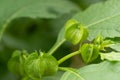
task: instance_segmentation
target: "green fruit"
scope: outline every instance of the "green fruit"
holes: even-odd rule
[[[71,19],[67,21],[65,25],[65,30],[69,29],[70,27],[74,25],[78,25],[78,23],[75,19]]]
[[[56,74],[56,73],[58,70],[58,63],[56,59],[51,55],[45,54],[44,54],[40,57],[45,66],[45,68],[44,66],[45,70],[43,76],[50,76]]]
[[[92,44],[84,44],[80,49],[82,58],[85,63],[89,63],[93,61],[98,57],[99,53],[99,48],[96,46]]]
[[[51,55],[46,54],[41,52],[41,56],[40,54],[39,56],[37,52],[34,52],[30,54],[27,58],[25,62],[24,67],[25,71],[28,76],[29,77],[34,80],[35,80],[39,79],[37,80],[42,79],[43,76],[49,76],[53,75],[57,72],[58,68],[58,63],[56,59]]]
[[[41,79],[43,75],[45,68],[45,66],[41,59],[41,57],[40,59],[37,52],[33,52],[35,53],[31,53],[28,57],[25,62],[24,67],[26,73],[30,78],[34,80],[39,79]]]
[[[87,27],[86,29],[83,25],[79,25],[81,31],[82,37],[80,41],[81,42],[87,39],[88,35],[88,32]]]
[[[8,62],[8,69],[15,74],[22,76],[26,73],[24,73],[23,65],[24,61],[22,57],[22,55],[20,51],[17,50],[13,52],[12,56]]]
[[[86,39],[88,35],[88,32],[86,28],[84,28],[84,26],[80,24],[80,26],[76,20],[70,19],[72,20],[70,20],[66,23],[65,30],[65,38],[69,41],[73,43],[75,45],[82,41]]]

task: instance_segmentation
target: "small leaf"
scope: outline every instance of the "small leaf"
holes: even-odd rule
[[[117,51],[120,51],[120,43],[115,43],[117,44],[111,44],[109,47]]]
[[[105,59],[111,61],[120,61],[120,53],[118,52],[112,52],[110,53],[100,53],[101,59],[104,60]]]
[[[99,35],[94,39],[94,43],[97,47],[98,45],[99,50],[101,50],[105,51],[106,50],[103,48],[108,47],[114,42],[108,39],[104,40],[106,39],[102,39],[104,38],[100,35]]]
[[[100,48],[100,50],[104,50],[105,47],[110,47],[111,43],[112,44],[114,43],[110,40],[105,40],[101,43]]]
[[[120,37],[116,37],[112,38],[107,38],[112,41],[112,42],[113,43],[108,46],[116,51],[120,51]]]

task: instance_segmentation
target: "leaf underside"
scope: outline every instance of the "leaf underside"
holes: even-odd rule
[[[120,77],[120,69],[119,65],[120,67],[120,62],[111,62],[105,61],[99,64],[95,64],[89,65],[78,70],[78,72],[84,79],[85,80],[120,80],[119,75]],[[67,72],[62,76],[61,80],[82,80],[80,78],[76,76],[69,72]]]
[[[96,4],[89,7],[86,11],[79,13],[73,17],[75,19],[79,21],[77,22],[79,22],[86,26],[87,28],[88,26],[89,32],[89,40],[93,39],[96,36],[101,34],[104,38],[107,37],[119,37],[120,35],[120,3],[119,5],[120,1],[120,0],[109,0],[105,2],[101,2]]]

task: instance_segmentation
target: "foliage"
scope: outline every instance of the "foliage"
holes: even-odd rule
[[[75,75],[71,73],[67,72],[62,76],[61,80],[114,80],[112,79],[117,80],[119,80],[120,70],[119,71],[120,67],[119,69],[120,62],[113,62],[105,61],[99,64],[95,64],[89,65],[78,70],[78,74],[82,76],[84,78],[82,79],[81,79]]]
[[[120,19],[120,0],[89,0],[91,1],[83,0],[23,0],[25,1],[19,0],[1,0],[0,3],[0,39],[1,43],[0,48],[0,66],[0,80],[58,80],[114,80],[119,80],[120,70],[119,68],[120,62],[120,33],[119,23]],[[70,58],[76,56],[74,55],[80,56],[82,61],[85,65],[81,68],[76,69],[70,66],[72,64],[76,62],[70,62]]]

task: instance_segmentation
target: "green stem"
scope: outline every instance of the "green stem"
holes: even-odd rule
[[[80,78],[80,80],[85,80],[76,70],[76,69],[71,68],[59,67],[58,69],[63,71],[67,71],[71,73]]]
[[[80,54],[80,51],[76,51],[74,52],[69,54],[65,56],[59,60],[58,59],[58,64],[60,64],[67,60],[68,59],[78,54]]]
[[[53,46],[48,52],[48,54],[52,55],[62,44],[67,40],[65,39],[62,40],[62,41],[58,43],[56,42]]]

